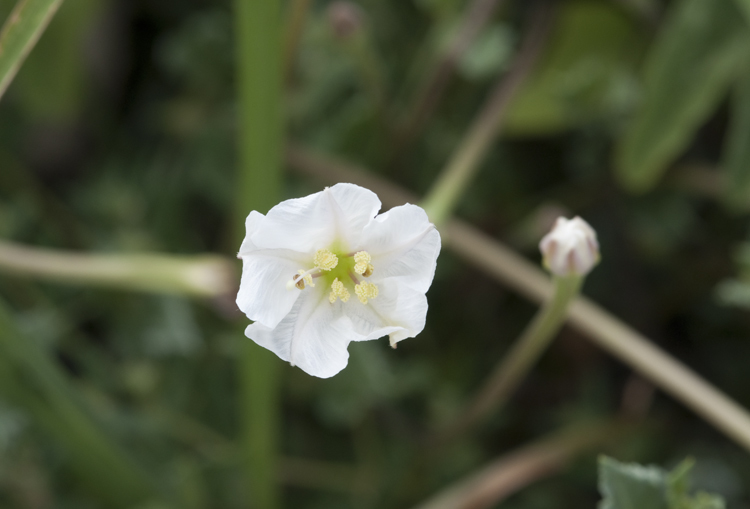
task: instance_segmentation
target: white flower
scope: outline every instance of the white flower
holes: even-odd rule
[[[540,242],[540,249],[543,255],[544,265],[553,273],[559,276],[567,276],[572,275],[585,276],[600,260],[599,247],[595,232],[587,222],[577,216],[570,220],[563,217],[558,218],[553,228]]]
[[[376,216],[382,204],[373,192],[352,184],[339,184],[306,197],[284,201],[271,209],[266,216],[252,210],[246,221],[246,235],[238,255],[243,261],[243,273],[236,304],[254,323],[244,331],[248,337],[309,374],[323,378],[333,376],[346,366],[348,358],[347,346],[352,341],[370,340],[389,335],[391,344],[416,335],[423,330],[428,305],[425,294],[432,281],[440,248],[440,236],[422,208],[408,203]]]

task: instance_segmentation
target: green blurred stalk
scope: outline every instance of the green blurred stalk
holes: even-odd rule
[[[180,256],[141,253],[125,254],[88,254],[62,250],[37,248],[0,240],[0,271],[19,276],[55,281],[63,283],[96,286],[161,293],[171,293],[207,297],[215,297],[225,295],[233,289],[234,284],[232,280],[234,268],[225,257],[212,255]]]
[[[27,412],[37,427],[47,434],[67,451],[73,468],[89,490],[107,502],[107,507],[132,507],[137,504],[156,500],[158,496],[156,489],[147,476],[130,458],[99,429],[82,408],[66,376],[48,356],[38,348],[32,340],[22,337],[4,303],[0,302],[0,394]]]
[[[474,177],[496,138],[504,116],[513,97],[529,74],[543,46],[554,11],[552,6],[543,4],[537,8],[529,30],[509,72],[499,79],[469,129],[421,203],[433,223],[439,227],[449,219]]]
[[[19,0],[0,31],[0,98],[4,94],[23,62],[42,34],[61,4],[63,0]]]
[[[566,321],[569,306],[578,295],[584,278],[576,275],[567,277],[553,276],[554,290],[553,297],[543,305],[507,354],[497,365],[495,369],[478,393],[455,421],[438,437],[437,442],[447,441],[467,431],[492,411],[501,408],[515,391],[529,371],[539,359]]]
[[[279,201],[281,186],[282,144],[282,33],[280,0],[235,0],[235,19],[238,92],[239,161],[238,188],[236,217],[237,225],[237,247],[244,235],[243,220],[253,209],[265,212]],[[277,482],[278,451],[280,364],[273,355],[242,336],[243,346],[240,364],[241,389],[240,393],[243,424],[243,439],[248,479],[255,507],[266,509],[280,508],[280,494]]]

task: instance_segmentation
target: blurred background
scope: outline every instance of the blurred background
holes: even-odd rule
[[[223,281],[204,291],[97,281],[56,282],[38,274],[19,274],[12,257],[32,259],[33,252],[0,254],[0,506],[21,509],[123,507],[262,508],[243,458],[243,356],[245,319],[233,305],[239,274],[237,226],[253,207],[264,213],[278,200],[314,193],[352,165],[422,198],[499,86],[508,99],[497,113],[498,131],[454,214],[538,264],[537,244],[558,215],[582,215],[598,232],[603,260],[587,279],[583,292],[745,406],[750,406],[750,285],[750,248],[746,247],[750,206],[750,5],[744,0],[562,0],[555,1],[367,0],[356,1],[288,0],[280,8],[285,154],[281,184],[275,201],[238,207],[239,125],[235,5],[228,0],[65,0],[0,103],[0,239],[30,247],[102,254],[219,255],[206,277]],[[439,258],[425,331],[392,351],[385,340],[350,345],[350,365],[333,379],[315,379],[271,356],[261,358],[278,366],[272,425],[276,440],[267,475],[284,508],[410,508],[504,454],[564,428],[621,415],[638,424],[572,455],[549,476],[538,476],[504,500],[477,507],[552,509],[594,507],[597,502],[596,457],[602,451],[624,460],[673,466],[687,456],[696,457],[695,486],[724,495],[729,508],[750,508],[750,454],[571,328],[565,328],[502,412],[428,453],[422,439],[451,421],[476,392],[539,307],[444,248]],[[15,2],[2,0],[0,14],[6,19]],[[386,205],[399,198],[380,194]]]

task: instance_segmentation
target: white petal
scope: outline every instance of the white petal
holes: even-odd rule
[[[377,297],[369,300],[368,304],[363,304],[354,297],[342,306],[343,312],[350,318],[354,329],[360,337],[353,340],[367,340],[376,339],[385,335],[391,335],[391,344],[407,338],[414,337],[424,329],[428,306],[426,296],[408,285],[400,284],[400,279],[390,278],[378,284],[379,293]]]
[[[288,315],[273,329],[258,323],[252,324],[246,328],[245,334],[259,345],[272,351],[282,359],[300,368],[308,374],[322,378],[328,378],[338,373],[347,365],[348,359],[347,347],[351,340],[359,338],[353,330],[351,321],[341,313],[339,307],[330,304],[324,291],[311,291],[303,294],[297,301]]]
[[[425,293],[431,284],[434,276],[437,258],[439,254],[441,245],[439,233],[431,223],[423,209],[415,205],[407,204],[392,209],[378,216],[366,226],[361,239],[361,246],[371,254],[374,268],[372,279],[374,283],[384,278],[399,277],[401,282],[410,286],[421,293]]]
[[[342,232],[342,236],[351,248],[352,247],[360,244],[360,239],[361,233],[365,227],[377,214],[381,207],[381,203],[376,194],[365,188],[353,184],[341,183],[333,186],[329,189],[347,223],[346,231]]]
[[[265,248],[277,248],[294,250],[300,252],[313,253],[318,249],[327,248],[336,240],[340,240],[348,244],[347,248],[358,243],[361,230],[377,213],[380,207],[380,202],[375,194],[368,190],[352,184],[337,184],[332,187],[306,197],[284,201],[271,209],[252,237],[252,242]]]
[[[263,214],[253,211],[246,220],[247,234],[238,255],[244,262],[240,287],[236,300],[238,307],[252,320],[257,321],[269,327],[274,327],[288,314],[301,291],[295,287],[288,289],[286,284],[305,264],[305,260],[297,253],[286,250],[258,249],[250,238],[264,219]]]
[[[251,211],[247,217],[245,222],[246,234],[241,245],[238,257],[243,253],[258,249],[251,241],[251,236],[254,234],[258,227],[265,217],[264,215],[257,211]]]

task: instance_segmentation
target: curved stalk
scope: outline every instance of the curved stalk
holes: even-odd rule
[[[628,429],[628,425],[614,420],[595,423],[589,423],[561,431],[520,448],[501,457],[444,489],[413,509],[450,509],[465,508],[480,509],[492,507],[513,494],[536,481],[549,476],[560,470],[574,457],[586,451],[620,438]]]
[[[509,73],[498,81],[467,133],[431,188],[421,204],[433,222],[439,226],[449,218],[469,184],[477,172],[481,163],[495,139],[505,113],[513,96],[528,75],[545,41],[552,16],[552,8],[546,5],[538,8],[533,24]]]
[[[463,433],[489,414],[493,410],[497,410],[504,405],[549,345],[566,320],[569,305],[578,294],[583,280],[581,276],[570,276],[568,277],[554,277],[554,293],[551,299],[546,301],[504,358],[498,363],[490,376],[474,398],[460,414],[457,419],[438,435],[437,442],[443,442]]]

